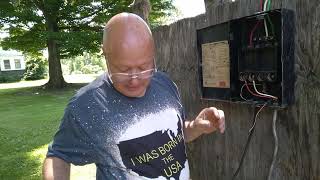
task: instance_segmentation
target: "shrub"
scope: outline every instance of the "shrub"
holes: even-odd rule
[[[45,78],[46,74],[46,70],[47,62],[44,58],[38,57],[28,57],[26,61],[26,71],[24,75],[24,79],[27,80],[37,80]]]
[[[89,65],[91,64],[87,65],[83,67],[82,67],[81,71],[85,74],[97,74],[101,72],[102,71],[103,71],[102,67],[101,67],[97,65]]]
[[[16,75],[14,76],[0,76],[0,83],[6,83],[17,82],[21,80],[21,76]]]

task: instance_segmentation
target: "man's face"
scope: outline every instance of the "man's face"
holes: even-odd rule
[[[153,59],[154,59],[153,49],[148,47],[141,48],[135,47],[127,49],[122,49],[122,51],[118,51],[108,55],[108,66],[109,74],[111,74],[111,80],[113,81],[113,85],[117,91],[126,96],[131,97],[142,97],[145,93],[148,86],[150,82],[151,77],[146,79],[140,78],[132,78],[130,75],[128,80],[124,81],[119,81],[117,78],[116,73],[120,73],[137,74],[139,77],[139,73],[154,68],[154,63]]]

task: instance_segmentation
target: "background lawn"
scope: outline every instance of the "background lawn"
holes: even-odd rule
[[[0,89],[0,179],[8,180],[9,179],[41,179],[41,167],[47,150],[47,146],[50,142],[59,125],[65,107],[68,101],[76,91],[78,89],[84,85],[75,85],[64,90],[54,91],[43,90],[38,87],[10,89]],[[72,179],[95,179],[95,165],[90,165],[85,167],[72,167]]]

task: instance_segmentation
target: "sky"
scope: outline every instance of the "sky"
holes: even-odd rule
[[[173,0],[173,3],[176,7],[182,14],[182,17],[180,18],[186,18],[196,16],[200,14],[201,14],[205,13],[205,9],[204,0]]]

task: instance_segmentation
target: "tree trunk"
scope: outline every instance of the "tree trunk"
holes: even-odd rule
[[[53,33],[58,31],[57,25],[56,21],[49,18],[47,18],[47,23],[49,35],[47,42],[49,57],[48,55],[49,67],[49,80],[45,87],[50,88],[62,88],[66,86],[66,82],[64,80],[61,66],[59,48],[57,43],[52,36]]]
[[[151,11],[151,5],[149,0],[134,0],[132,4],[131,4],[133,12],[134,13],[138,15],[149,25],[149,19],[148,19],[150,11]]]

